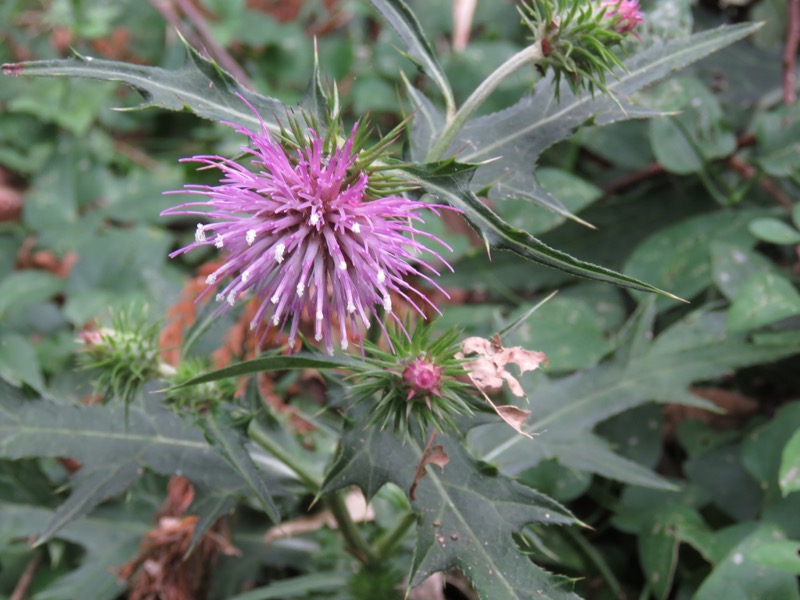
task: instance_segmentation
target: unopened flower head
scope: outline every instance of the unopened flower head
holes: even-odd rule
[[[532,41],[541,45],[542,58],[538,63],[540,67],[550,66],[554,69],[556,89],[558,94],[562,78],[566,80],[573,92],[577,93],[584,88],[593,93],[596,88],[606,92],[605,75],[611,70],[624,68],[613,48],[631,37],[639,38],[633,30],[645,19],[640,9],[638,0],[523,0],[520,11],[523,21],[533,33]]]
[[[421,314],[423,303],[437,310],[428,297],[405,280],[412,275],[443,291],[430,277],[440,273],[423,260],[426,254],[450,266],[435,252],[422,243],[426,238],[447,247],[440,239],[412,227],[426,208],[435,212],[441,206],[413,200],[398,195],[376,196],[381,178],[359,161],[359,125],[345,141],[322,137],[316,129],[293,122],[294,136],[271,136],[263,122],[259,131],[228,123],[249,138],[250,145],[241,149],[250,156],[252,169],[220,156],[196,156],[185,160],[219,169],[222,175],[218,186],[186,185],[184,191],[207,198],[165,209],[163,215],[195,215],[208,221],[197,225],[194,242],[172,253],[172,257],[202,246],[213,246],[226,255],[226,261],[205,280],[210,289],[216,289],[222,312],[252,293],[260,303],[250,328],[266,332],[271,327],[286,329],[292,346],[304,313],[313,323],[314,338],[332,353],[336,326],[342,350],[347,348],[350,337],[357,337],[375,321],[382,327],[380,312],[393,313],[393,298],[402,298]]]
[[[419,322],[414,326],[407,322],[389,329],[388,334],[396,353],[391,354],[369,342],[365,343],[365,363],[361,377],[356,376],[353,390],[360,401],[370,403],[370,422],[382,428],[391,427],[395,430],[423,434],[432,426],[441,429],[455,427],[454,420],[457,416],[471,414],[474,401],[473,395],[474,387],[467,383],[467,374],[462,365],[465,360],[457,357],[459,332],[453,329],[436,336],[430,324]]]
[[[638,24],[644,21],[643,13],[641,12],[638,0],[602,0],[602,5],[605,9],[604,17],[614,20],[615,24],[615,29],[618,33],[623,34],[633,31]]]
[[[430,404],[429,396],[441,396],[439,389],[443,372],[442,366],[438,365],[432,360],[421,357],[417,357],[410,361],[405,367],[401,375],[402,381],[407,391],[407,400],[411,400],[417,398],[425,399]]]

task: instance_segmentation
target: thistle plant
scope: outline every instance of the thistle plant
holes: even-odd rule
[[[121,294],[142,293],[167,306],[179,268],[185,269],[187,297],[217,301],[197,311],[191,301],[174,303],[170,365],[161,361],[158,315],[116,314],[110,325],[81,333],[80,363],[96,370],[98,389],[125,402],[91,406],[50,402],[51,373],[12,373],[13,348],[53,358],[11,329],[13,297],[0,302],[0,378],[17,377],[19,386],[0,384],[0,459],[71,458],[81,470],[69,479],[70,498],[55,512],[49,497],[33,512],[16,512],[17,491],[0,497],[14,527],[7,539],[49,541],[66,524],[105,502],[103,519],[69,528],[70,541],[96,551],[98,525],[139,518],[109,557],[97,554],[89,582],[67,583],[48,597],[73,597],[75,589],[105,590],[105,599],[120,595],[112,571],[150,523],[154,478],[134,487],[142,471],[184,476],[195,488],[179,494],[181,539],[164,536],[165,553],[127,562],[150,573],[197,577],[176,561],[207,536],[226,549],[240,544],[248,560],[213,567],[238,570],[213,591],[220,597],[365,597],[408,590],[443,576],[426,597],[442,596],[442,580],[455,572],[478,598],[575,600],[574,587],[614,569],[572,525],[584,525],[557,498],[571,500],[597,476],[612,479],[641,488],[673,486],[644,465],[618,454],[599,424],[655,399],[699,404],[689,387],[785,352],[786,337],[733,337],[718,313],[722,297],[686,327],[679,309],[656,321],[659,305],[643,302],[620,333],[611,330],[631,306],[630,299],[575,285],[570,312],[520,327],[540,305],[526,306],[546,285],[525,269],[531,263],[630,289],[677,298],[653,285],[555,249],[533,236],[559,224],[529,219],[515,207],[546,208],[566,219],[601,195],[583,177],[597,170],[564,167],[585,160],[578,141],[566,160],[541,157],[587,122],[599,126],[654,114],[635,105],[636,93],[669,73],[749,35],[754,26],[722,28],[658,45],[633,44],[634,61],[623,58],[644,16],[636,0],[524,0],[509,15],[520,47],[459,102],[434,50],[447,42],[430,43],[404,0],[370,0],[395,30],[419,73],[396,79],[406,117],[382,114],[374,129],[359,111],[340,110],[337,87],[325,88],[318,55],[303,99],[292,107],[247,87],[187,44],[187,64],[174,70],[84,56],[3,65],[6,76],[53,75],[122,81],[144,95],[144,106],[188,111],[231,128],[242,141],[238,156],[219,149],[181,159],[205,177],[173,167],[172,178],[152,193],[159,206],[128,228],[129,211],[118,194],[106,204],[90,195],[125,178],[115,162],[92,164],[99,148],[118,148],[115,143],[80,145],[91,119],[75,124],[40,101],[4,102],[15,110],[42,111],[49,119],[40,133],[73,124],[52,162],[52,169],[98,168],[97,182],[70,190],[71,207],[53,212],[46,186],[76,180],[74,173],[31,177],[31,205],[18,237],[62,215],[82,219],[37,238],[67,247],[77,227],[144,231],[144,244],[151,243],[154,214],[177,218],[160,235],[159,258],[212,257],[192,279],[189,264],[140,264],[124,274]],[[85,321],[77,290],[88,278],[94,246],[83,241],[78,275],[18,279],[46,316],[65,307],[61,328]],[[487,111],[486,100],[522,68],[542,77],[496,112]],[[61,494],[66,480],[46,461],[25,461],[41,471],[28,481],[0,464],[4,478]],[[651,343],[653,322],[722,350],[708,365],[690,343]],[[448,329],[450,293],[479,314],[471,302],[492,304],[486,320]],[[664,278],[699,296],[698,247],[692,244],[689,268]],[[645,579],[650,594],[670,597],[668,574],[680,574],[673,561]],[[125,140],[125,164],[146,176],[153,159]],[[614,244],[614,260],[645,273],[645,259],[627,260],[628,239]],[[579,552],[578,559],[559,565],[550,541]],[[465,220],[478,236],[464,240],[446,216]],[[290,533],[296,540],[252,534],[255,527]],[[575,352],[574,339],[585,332],[597,339]],[[618,597],[628,591],[611,576],[608,592]],[[54,578],[62,568],[42,561],[45,577]],[[200,40],[236,28],[204,28]],[[186,13],[187,25],[200,23],[206,12]],[[546,377],[538,372],[547,351],[552,364]],[[111,135],[119,123],[109,118],[101,135]],[[771,275],[751,293],[773,289]],[[697,588],[697,572],[691,572],[685,591]],[[147,495],[115,503],[113,494]],[[734,292],[718,272],[723,296]],[[231,3],[245,12],[262,3]],[[737,228],[714,222],[718,235]],[[73,164],[69,143],[83,150]],[[29,561],[34,571],[49,552]],[[145,270],[138,288],[129,279]],[[558,95],[564,80],[573,93]]]

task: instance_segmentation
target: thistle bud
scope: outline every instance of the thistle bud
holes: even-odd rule
[[[434,396],[441,397],[439,387],[443,373],[443,368],[432,362],[423,358],[416,358],[409,362],[402,373],[402,381],[406,388],[407,392],[407,400],[410,401],[415,398],[424,399],[430,409],[430,396]]]

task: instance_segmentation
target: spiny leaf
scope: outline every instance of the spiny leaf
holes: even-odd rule
[[[229,463],[239,475],[260,502],[265,512],[273,522],[280,522],[280,515],[271,497],[266,484],[249,454],[244,447],[244,438],[238,432],[229,412],[222,406],[215,409],[199,419],[199,425],[203,430],[208,441]]]
[[[75,77],[122,82],[136,89],[144,99],[138,108],[158,107],[176,111],[188,110],[202,117],[219,121],[228,121],[253,128],[260,127],[259,119],[238,96],[242,97],[256,109],[270,130],[278,133],[288,108],[279,101],[250,91],[238,84],[234,78],[216,64],[203,57],[187,44],[187,62],[180,70],[172,70],[93,58],[81,55],[71,58],[23,62],[3,65],[3,74],[15,76],[42,76]],[[318,99],[315,93],[311,98]]]
[[[585,262],[548,246],[526,232],[515,228],[504,221],[469,190],[469,177],[476,166],[449,161],[418,166],[412,165],[398,165],[397,172],[421,186],[429,193],[462,210],[470,223],[494,248],[511,251],[529,260],[578,276],[607,282],[637,290],[653,292],[675,299],[681,300],[669,293],[639,280],[600,266]]]
[[[210,382],[233,377],[238,377],[255,373],[271,371],[307,369],[336,369],[340,368],[359,369],[364,368],[364,363],[352,358],[344,356],[326,356],[319,354],[300,353],[292,355],[269,355],[242,362],[210,372],[187,381],[175,387],[178,388]]]
[[[574,524],[578,522],[569,511],[553,500],[494,471],[485,468],[468,454],[461,440],[439,434],[438,440],[450,459],[443,471],[428,467],[427,476],[419,482],[412,506],[420,515],[414,558],[411,571],[411,586],[417,585],[434,572],[458,567],[472,581],[482,598],[497,600],[530,598],[564,600],[578,598],[569,591],[568,580],[546,573],[515,548],[512,536],[528,523]],[[352,484],[358,485],[369,499],[386,483],[393,482],[407,491],[413,483],[416,466],[425,452],[420,441],[400,438],[388,430],[365,429],[367,405],[361,404],[350,410],[351,421],[344,431],[337,460],[323,486],[324,494]]]
[[[538,82],[531,93],[508,109],[473,119],[461,131],[449,148],[449,154],[466,163],[487,163],[478,168],[470,188],[477,191],[491,186],[489,195],[491,199],[513,198],[529,200],[566,217],[575,218],[554,196],[541,187],[531,169],[546,148],[571,136],[577,128],[588,122],[599,126],[629,119],[650,117],[661,113],[632,103],[631,97],[635,92],[675,71],[749,35],[759,28],[759,23],[722,27],[665,43],[657,43],[625,61],[625,69],[619,69],[607,81],[608,94],[576,94],[566,89],[556,100],[554,79],[551,75]],[[425,140],[415,140],[415,144],[424,144]]]
[[[217,495],[240,496],[247,493],[248,487],[242,479],[230,466],[203,438],[201,432],[173,413],[161,408],[158,395],[148,395],[145,400],[131,405],[126,419],[122,405],[65,406],[39,400],[22,400],[12,388],[0,383],[0,457],[14,459],[30,457],[53,457],[66,456],[79,460],[83,466],[72,479],[72,494],[57,511],[37,542],[42,543],[71,521],[85,514],[102,501],[128,488],[139,477],[142,467],[163,474],[181,473],[195,484],[200,498],[208,490]],[[279,489],[280,478],[261,472],[267,489]]]
[[[484,459],[497,465],[512,476],[555,455],[566,465],[638,485],[642,484],[641,473],[629,473],[615,467],[615,462],[605,460],[596,447],[580,442],[598,423],[631,408],[650,402],[672,402],[714,410],[715,406],[690,393],[689,388],[693,383],[718,377],[740,367],[769,362],[796,353],[795,345],[757,346],[743,336],[727,332],[725,313],[698,310],[669,328],[653,341],[651,332],[655,313],[652,303],[647,302],[626,327],[626,340],[614,360],[571,376],[525,389],[532,400],[531,439],[509,434],[503,427],[491,426],[471,432],[470,441]]]
[[[125,587],[112,570],[119,567],[134,556],[141,541],[152,525],[152,508],[128,502],[122,505],[101,508],[92,515],[66,525],[58,534],[61,539],[82,546],[86,553],[78,568],[48,584],[46,588],[37,592],[36,597],[52,600],[71,600],[77,598],[91,598],[95,600],[111,600],[118,597]],[[4,549],[8,549],[14,541],[24,540],[42,531],[54,520],[54,511],[46,507],[20,503],[0,497],[0,541]]]
[[[454,99],[449,83],[419,23],[413,13],[403,0],[371,0],[371,2],[398,34],[408,48],[408,56],[413,61],[436,83],[444,97],[449,112],[454,111]]]

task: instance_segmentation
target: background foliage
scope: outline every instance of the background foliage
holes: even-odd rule
[[[192,303],[191,277],[205,257],[168,261],[167,252],[191,239],[194,225],[157,217],[170,202],[161,193],[197,176],[177,158],[200,153],[235,155],[241,142],[227,128],[185,112],[111,110],[140,105],[139,94],[112,83],[52,78],[1,78],[0,91],[0,593],[8,598],[23,588],[31,599],[115,598],[126,588],[112,572],[135,559],[146,534],[159,531],[168,477],[178,472],[195,484],[189,513],[198,517],[192,546],[209,527],[230,542],[213,548],[216,561],[207,589],[211,598],[345,598],[390,597],[413,563],[414,583],[454,561],[467,573],[472,564],[455,551],[407,534],[391,547],[381,568],[357,573],[340,537],[322,525],[292,537],[263,539],[272,519],[304,516],[316,492],[358,483],[373,500],[375,515],[363,527],[377,540],[417,510],[424,528],[466,521],[491,549],[480,565],[515,543],[540,567],[575,579],[575,592],[587,598],[719,598],[741,589],[741,598],[800,598],[800,432],[799,373],[800,111],[783,99],[781,57],[786,37],[786,1],[728,2],[724,11],[709,3],[659,0],[644,4],[650,24],[642,39],[689,48],[685,35],[733,22],[766,21],[757,33],[656,84],[667,70],[635,85],[635,108],[598,95],[589,109],[562,90],[561,103],[572,111],[556,130],[539,131],[512,153],[520,176],[492,189],[491,205],[508,223],[571,255],[618,271],[692,301],[688,305],[539,267],[512,252],[492,252],[464,226],[429,224],[454,247],[454,272],[441,282],[454,295],[437,326],[461,325],[466,335],[491,336],[556,289],[560,293],[504,338],[504,343],[545,351],[550,367],[520,379],[530,400],[532,440],[494,423],[464,430],[468,444],[448,446],[451,462],[410,506],[404,494],[422,449],[346,424],[335,469],[329,468],[343,423],[320,406],[325,382],[302,371],[279,371],[242,391],[244,400],[196,421],[164,408],[154,386],[129,408],[91,403],[91,373],[75,368],[75,333],[117,308],[146,303],[150,316],[179,324],[161,335],[164,351],[193,337],[181,328],[204,312]],[[81,55],[180,70],[186,57],[173,25],[229,69],[239,64],[243,84],[286,104],[301,101],[314,65],[313,36],[317,38],[322,78],[336,81],[347,121],[369,112],[377,129],[386,132],[415,107],[434,122],[446,107],[438,86],[401,53],[408,45],[367,2],[116,2],[57,0],[45,3],[8,0],[0,6],[2,62]],[[441,75],[461,102],[489,72],[526,43],[512,2],[479,2],[466,49],[453,52],[451,3],[409,2],[438,55]],[[535,122],[548,122],[538,103],[518,100],[535,83],[537,97],[550,97],[549,84],[530,68],[507,80],[455,143],[468,147],[515,110]],[[230,315],[197,338],[184,354],[210,368],[255,355]],[[513,550],[503,560],[503,576],[516,591],[543,571]],[[308,474],[305,482],[249,440],[270,437]],[[415,120],[409,154],[425,155],[437,135]],[[480,471],[474,490],[482,498],[458,505],[459,476]],[[472,597],[464,576],[449,573],[447,597]],[[475,193],[498,176],[491,163],[475,172]],[[337,383],[328,381],[328,406],[344,406]],[[590,528],[546,526],[574,515]],[[470,507],[470,514],[428,512],[439,506]],[[496,505],[499,480],[511,505]],[[265,403],[270,413],[242,426]],[[499,577],[473,583],[491,591]],[[455,176],[446,189],[464,190]],[[459,161],[489,159],[461,153]]]

